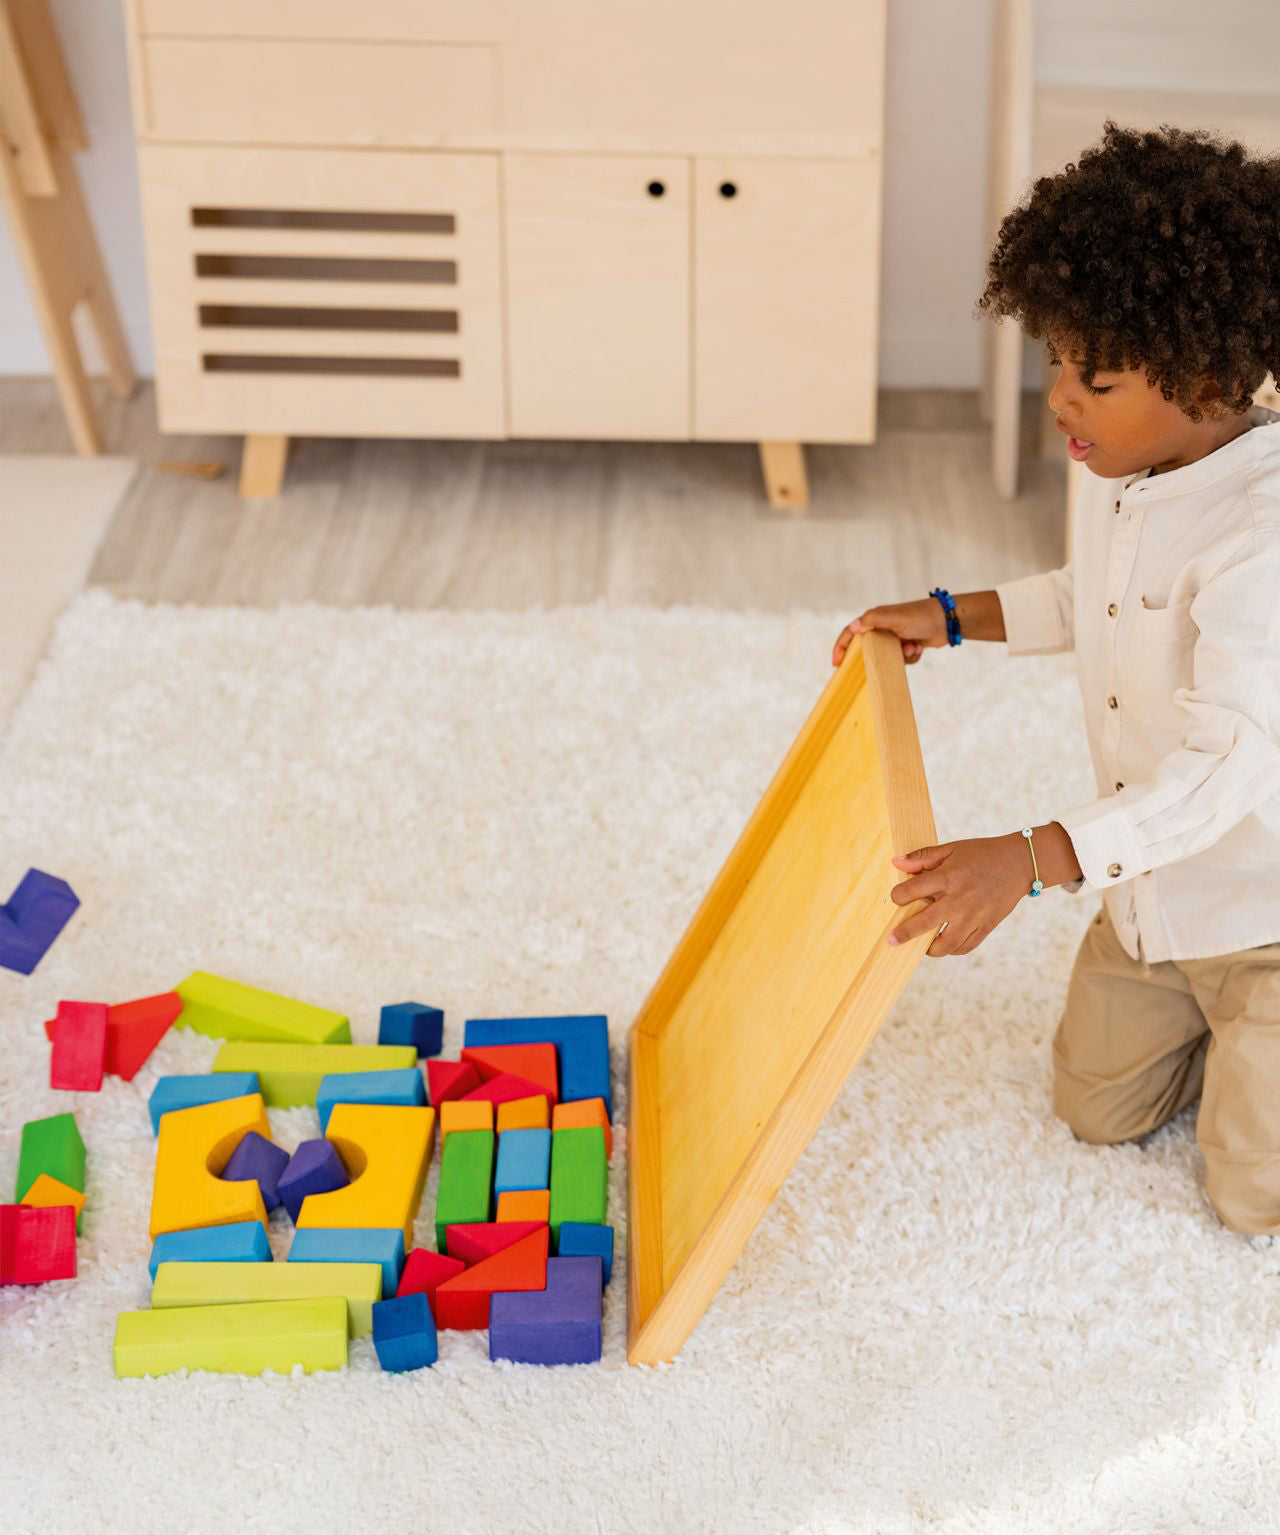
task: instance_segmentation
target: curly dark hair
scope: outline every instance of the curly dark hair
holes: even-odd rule
[[[1147,380],[1194,422],[1202,420],[1202,404],[1242,414],[1269,370],[1280,381],[1280,157],[1251,156],[1243,145],[1205,129],[1186,130],[1163,124],[1156,130],[1122,128],[1107,117],[1101,143],[1090,146],[1056,175],[1038,177],[1023,200],[1002,219],[976,313],[1016,320],[1029,337],[1079,345],[1083,382],[1090,387],[1096,372],[1144,367]]]

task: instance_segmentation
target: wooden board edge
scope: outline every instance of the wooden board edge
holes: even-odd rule
[[[627,1159],[628,1353],[633,1347],[641,1324],[661,1299],[663,1269],[660,1166],[661,1151],[657,1085],[657,1041],[632,1027],[628,1036],[629,1049]]]
[[[926,780],[922,754],[900,641],[885,631],[872,631],[862,641],[893,850],[896,856],[936,842],[936,829]]]

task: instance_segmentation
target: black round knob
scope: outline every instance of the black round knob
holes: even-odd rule
[[[730,199],[736,196],[738,191],[736,183],[729,181],[725,181],[720,184],[719,191],[721,196],[726,199]]]
[[[665,184],[659,180],[653,180],[648,185],[648,191],[651,196],[657,198],[662,197],[665,193]]]

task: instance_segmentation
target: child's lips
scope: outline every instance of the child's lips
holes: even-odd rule
[[[1072,460],[1081,461],[1087,458],[1094,448],[1094,444],[1072,436],[1068,439],[1067,450]]]

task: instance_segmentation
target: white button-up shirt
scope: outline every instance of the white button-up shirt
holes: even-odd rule
[[[1072,555],[1065,567],[997,585],[1011,655],[1074,649],[1099,797],[1056,814],[1070,836],[1084,877],[1061,887],[1074,894],[1101,891],[1122,944],[1131,957],[1149,962],[1206,957],[1280,941],[1280,413],[1254,404],[1250,429],[1210,454],[1177,470],[1108,480],[1084,471],[1075,504]]]

